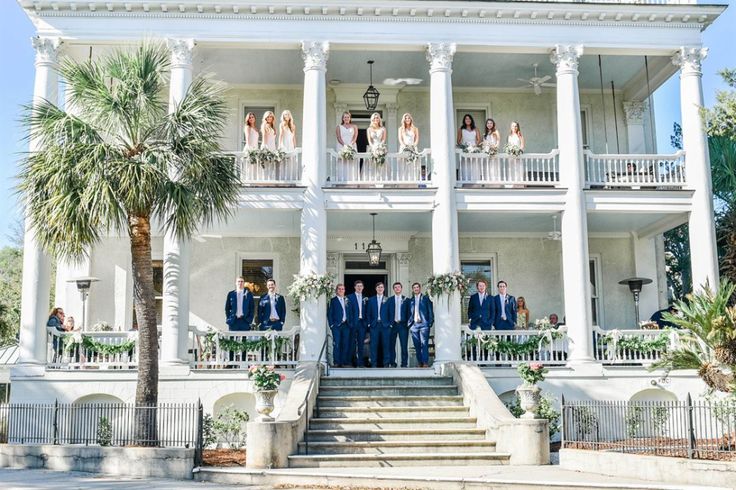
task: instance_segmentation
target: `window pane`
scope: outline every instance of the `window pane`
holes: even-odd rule
[[[259,297],[267,290],[266,285],[266,280],[271,277],[273,277],[273,260],[249,260],[242,260],[242,275],[246,282],[246,286],[250,289],[254,296]]]

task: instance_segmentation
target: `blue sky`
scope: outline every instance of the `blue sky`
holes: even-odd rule
[[[33,33],[33,26],[14,0],[0,0],[0,66],[4,67],[5,75],[0,77],[0,162],[0,247],[9,244],[9,232],[21,217],[14,191],[18,154],[26,149],[18,123],[19,107],[30,100],[32,95],[34,71],[34,53],[29,40]],[[731,7],[704,33],[704,44],[711,49],[703,67],[704,75],[703,83],[706,106],[713,105],[716,90],[726,88],[716,72],[725,67],[736,68],[736,53],[728,40],[736,23],[736,0],[714,0],[706,3],[727,3]],[[674,122],[679,120],[679,80],[676,75],[656,91],[654,97],[654,109],[657,126],[658,147],[661,152],[670,152],[669,136]]]

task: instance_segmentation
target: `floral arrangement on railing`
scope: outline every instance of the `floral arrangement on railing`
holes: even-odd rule
[[[524,153],[523,152],[523,151],[518,145],[508,144],[504,147],[504,152],[507,154],[514,156],[519,156]]]
[[[277,335],[277,331],[267,330],[264,335],[256,339],[250,339],[246,337],[238,338],[230,338],[218,330],[213,329],[204,336],[204,355],[212,354],[215,346],[219,346],[220,351],[239,352],[260,352],[269,348],[273,345],[275,351],[281,351],[283,346],[289,341],[289,338]]]
[[[525,385],[530,386],[534,386],[539,382],[544,381],[546,375],[548,371],[548,369],[544,367],[542,363],[536,362],[527,363],[521,364],[517,367],[517,371]]]
[[[304,301],[308,299],[316,299],[322,296],[330,297],[334,290],[334,276],[331,274],[310,274],[306,275],[294,275],[294,280],[288,288],[288,294],[295,302]]]
[[[338,153],[338,157],[343,160],[353,160],[356,155],[356,150],[353,146],[349,145],[344,145]]]
[[[277,390],[280,384],[285,378],[285,376],[275,371],[275,366],[253,365],[248,371],[248,376],[252,381],[257,391],[266,391]]]
[[[463,151],[461,152],[471,154],[476,154],[483,153],[483,148],[479,147],[481,146],[466,144],[461,144],[457,146]]]
[[[370,151],[371,159],[372,163],[378,166],[381,166],[385,164],[386,159],[388,152],[387,146],[383,142],[371,147]]]
[[[498,145],[494,144],[489,141],[484,141],[482,144],[482,151],[488,155],[490,157],[497,155],[498,151]]]
[[[624,336],[621,331],[616,329],[605,335],[599,337],[600,344],[605,345],[607,349],[607,358],[614,358],[618,352],[627,351],[642,354],[649,354],[656,351],[664,352],[668,349],[670,342],[670,329],[665,329],[662,333],[655,337],[647,337],[635,335]]]
[[[115,330],[113,326],[107,322],[103,321],[98,321],[91,327],[90,331],[95,332],[111,332]],[[122,330],[119,327],[118,330]]]
[[[244,155],[250,165],[260,165],[263,169],[268,165],[277,165],[283,162],[286,156],[286,153],[280,149],[274,150],[267,148],[254,148],[245,150]]]
[[[429,276],[426,281],[426,289],[429,295],[433,297],[439,297],[445,295],[449,296],[454,292],[458,290],[462,296],[468,291],[469,285],[469,279],[462,273],[457,271],[448,273]]]
[[[118,344],[112,344],[100,342],[91,336],[82,334],[82,332],[76,331],[71,334],[63,337],[64,350],[68,352],[72,351],[75,347],[81,345],[84,350],[88,352],[101,354],[107,356],[113,356],[129,352],[135,347],[137,339],[137,332],[130,332],[126,341]]]
[[[536,335],[530,335],[524,340],[510,340],[502,339],[495,335],[478,331],[472,337],[465,339],[464,346],[477,346],[481,349],[488,352],[496,352],[502,354],[514,356],[522,356],[529,355],[536,352],[541,348],[552,343],[555,340],[563,339],[564,333],[550,326],[546,327],[540,328]]]
[[[654,321],[648,320],[644,321],[641,321],[639,324],[640,329],[645,330],[659,330],[660,328],[658,323]]]
[[[400,151],[400,156],[404,159],[407,164],[413,165],[419,162],[421,155],[416,146],[414,145],[403,145]]]

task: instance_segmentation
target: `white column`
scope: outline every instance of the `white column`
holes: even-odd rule
[[[386,103],[386,113],[387,111],[385,122],[387,133],[388,148],[389,152],[398,152],[398,129],[399,125],[398,118],[398,105],[394,103]]]
[[[188,364],[187,351],[189,320],[189,262],[191,245],[189,241],[179,239],[171,233],[167,233],[164,238],[163,251],[163,296],[161,358],[161,364],[165,366],[182,366]],[[171,53],[171,66],[169,96],[169,111],[173,112],[186,94],[192,81],[192,53],[195,42],[191,39],[169,39],[167,43]]]
[[[648,101],[642,101],[634,100],[632,101],[625,101],[623,105],[626,121],[628,144],[628,153],[635,154],[641,154],[646,153],[646,137],[644,123],[644,116],[648,108]]]
[[[714,218],[711,174],[708,144],[701,112],[703,105],[701,61],[707,56],[707,48],[682,47],[671,61],[681,69],[680,80],[681,115],[683,143],[685,154],[686,176],[688,185],[693,191],[691,210],[689,220],[689,233],[693,288],[696,292],[708,281],[712,288],[718,287],[719,275]]]
[[[592,317],[590,299],[589,259],[586,206],[583,190],[584,172],[583,149],[578,82],[578,61],[583,52],[582,45],[558,45],[552,50],[551,60],[556,66],[557,90],[557,123],[561,181],[567,189],[566,202],[561,221],[562,247],[563,281],[566,324],[571,341],[568,364],[578,364],[592,361]]]
[[[670,299],[667,278],[664,238],[664,234],[658,234],[655,238],[655,255],[657,276],[658,292],[658,309],[662,309],[669,305]]]
[[[327,267],[327,234],[326,215],[322,185],[325,180],[326,118],[326,86],[325,82],[326,66],[329,55],[329,42],[305,41],[302,45],[302,55],[304,62],[304,86],[302,134],[302,159],[303,163],[302,184],[305,188],[301,224],[300,274],[325,274]],[[300,345],[300,361],[316,361],[326,337],[326,304],[325,297],[302,302],[300,308],[300,318],[302,331]]]
[[[427,47],[426,55],[430,66],[430,122],[431,150],[433,165],[433,182],[437,187],[432,215],[432,239],[433,271],[435,275],[458,271],[460,267],[459,258],[458,227],[454,188],[455,184],[454,124],[451,68],[456,46],[450,43],[430,43]],[[455,292],[452,296],[436,299],[434,303],[435,322],[434,329],[436,352],[435,362],[440,363],[460,360],[460,330],[461,314],[459,293]]]
[[[659,309],[659,277],[657,269],[657,259],[656,242],[655,237],[645,238],[641,238],[632,232],[632,243],[634,252],[635,268],[635,276],[653,280],[652,284],[644,285],[640,294],[640,320],[644,321],[649,319],[653,313]]]
[[[20,338],[19,349],[19,365],[41,365],[46,363],[46,325],[49,308],[50,278],[50,267],[49,258],[37,241],[30,219],[26,215],[25,224],[23,260]],[[57,104],[58,92],[58,82],[57,65],[60,39],[34,37],[31,42],[36,52],[35,63],[35,76],[33,98],[34,104],[46,100]],[[29,143],[29,152],[39,151],[39,140],[32,138]]]

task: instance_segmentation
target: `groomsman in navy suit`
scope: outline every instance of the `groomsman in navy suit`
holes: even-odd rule
[[[249,331],[254,315],[253,297],[251,293],[245,286],[245,281],[243,277],[236,278],[236,289],[229,292],[226,299],[225,309],[226,323],[230,331]]]
[[[284,297],[276,292],[276,283],[273,278],[269,278],[266,283],[268,292],[260,298],[258,309],[258,317],[260,325],[260,330],[266,330],[270,329],[278,331],[282,331],[286,316],[286,307]]]
[[[372,367],[379,367],[379,363],[378,354],[380,345],[382,351],[382,363],[384,367],[388,367],[390,363],[390,348],[389,348],[391,324],[390,305],[388,298],[384,295],[385,289],[384,283],[379,282],[375,285],[376,295],[369,299],[366,308],[367,318],[370,335],[370,359]]]
[[[502,280],[497,283],[498,295],[494,297],[495,309],[495,318],[494,325],[497,330],[513,330],[515,327],[517,319],[517,306],[516,299],[507,293],[507,283]]]
[[[350,311],[350,322],[351,332],[350,349],[349,358],[352,360],[356,356],[358,368],[363,365],[363,351],[365,339],[368,329],[368,325],[365,310],[367,299],[363,294],[364,285],[361,280],[354,281],[354,290],[356,291],[348,296],[348,303]]]
[[[429,358],[428,345],[430,328],[434,320],[433,313],[433,306],[428,296],[421,294],[421,283],[412,283],[412,297],[407,303],[407,323],[410,330],[417,357],[419,367],[428,367]]]
[[[333,339],[333,364],[338,367],[346,367],[352,363],[350,346],[351,334],[350,320],[351,310],[348,303],[348,299],[345,295],[345,287],[343,283],[336,286],[336,296],[331,299],[328,309],[327,316]]]
[[[476,282],[477,292],[470,296],[468,308],[469,328],[472,330],[478,329],[483,330],[491,330],[496,316],[495,304],[494,299],[491,295],[487,293],[487,284],[485,280],[480,279]]]
[[[395,282],[393,286],[394,295],[389,300],[389,316],[391,320],[390,338],[389,342],[390,358],[390,367],[397,367],[396,358],[396,341],[398,337],[401,351],[401,367],[408,367],[408,342],[409,330],[407,325],[408,309],[408,298],[402,295],[403,285],[399,282]]]

